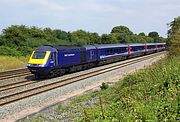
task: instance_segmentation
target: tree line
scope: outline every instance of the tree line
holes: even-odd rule
[[[111,44],[122,43],[120,44],[127,43],[140,43],[161,42],[165,42],[166,40],[165,38],[158,36],[160,35],[156,32],[151,32],[147,35],[143,32],[142,32],[138,34],[134,34],[128,27],[124,26],[119,26],[113,27],[110,33],[111,34],[105,34],[99,35],[98,33],[94,32],[95,33],[85,31],[83,30],[79,30],[71,32],[67,32],[59,29],[43,28],[44,29],[33,26],[34,27],[28,27],[24,25],[13,25],[1,31],[3,32],[0,35],[0,55],[21,56],[23,56],[30,55],[33,50],[39,46],[46,45],[76,45],[97,44]]]

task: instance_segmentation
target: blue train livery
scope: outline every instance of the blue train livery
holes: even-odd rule
[[[27,66],[31,73],[35,74],[35,76],[40,77],[47,77],[52,78],[50,77],[60,76],[66,73],[82,70],[97,66],[122,60],[132,57],[142,56],[143,55],[153,53],[160,51],[165,50],[167,44],[163,43],[148,43],[146,44],[104,44],[96,45],[74,46],[52,46],[48,45],[42,46],[38,48],[34,51],[33,52],[30,58]]]

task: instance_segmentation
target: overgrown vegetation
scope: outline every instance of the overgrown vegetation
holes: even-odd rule
[[[101,86],[100,85],[101,90],[105,90],[110,86],[108,84],[103,82]]]
[[[156,42],[164,42],[165,40],[164,38],[160,37],[159,36],[157,32],[150,32],[147,37],[144,33],[140,33],[139,35],[135,34],[126,27],[124,26],[117,26],[113,28],[110,34],[102,34],[101,36],[97,33],[95,33],[87,32],[83,30],[79,30],[71,32],[67,32],[62,30],[57,29],[53,30],[49,28],[44,28],[44,29],[36,27],[28,27],[24,25],[13,25],[5,29],[3,29],[2,33],[0,36],[0,55],[19,56],[23,56],[30,55],[31,51],[33,50],[39,46],[46,45],[76,45],[95,44],[99,44],[120,43],[129,43],[127,42],[135,43]],[[156,33],[156,35],[150,34],[151,33]]]
[[[178,115],[179,110],[178,105],[179,104],[178,100],[178,96],[180,77],[180,56],[178,57],[172,57],[162,61],[155,64],[151,67],[145,70],[140,71],[132,75],[127,76],[127,77],[120,81],[112,87],[106,90],[101,93],[101,101],[96,107],[92,108],[87,107],[85,110],[89,120],[94,121],[152,121],[177,121],[180,119]],[[87,116],[83,114],[77,121],[85,121],[87,118]]]
[[[176,18],[170,23],[169,24],[170,29],[168,31],[168,40],[170,48],[170,54],[173,55],[179,55],[180,53],[180,16]]]

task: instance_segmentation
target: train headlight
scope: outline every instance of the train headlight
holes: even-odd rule
[[[27,66],[31,66],[32,65],[28,63]]]
[[[39,64],[39,67],[44,67],[46,65],[44,64]]]

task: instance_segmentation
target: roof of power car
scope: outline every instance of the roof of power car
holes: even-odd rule
[[[55,46],[49,45],[46,45],[39,47],[35,50],[40,50],[44,51],[42,50],[51,51],[58,51],[56,50],[60,51],[71,50],[77,50],[86,49],[84,47],[80,46],[68,46],[70,45],[66,46],[68,45],[64,46],[66,45],[62,46]]]
[[[54,48],[52,47],[54,46],[47,45],[43,46],[41,46],[36,49],[36,51],[58,51]]]
[[[67,45],[69,46],[54,46],[54,48],[55,48],[59,51],[72,50],[80,50],[84,48],[81,46]]]

